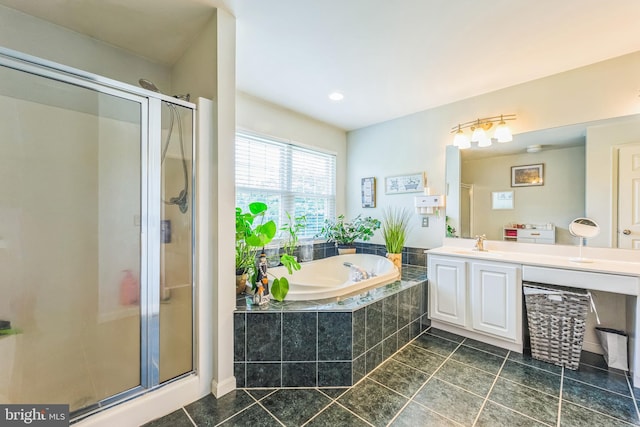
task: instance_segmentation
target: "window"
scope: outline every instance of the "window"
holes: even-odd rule
[[[326,218],[335,218],[335,179],[336,159],[334,155],[259,136],[237,132],[235,153],[236,205],[246,210],[250,202],[257,201],[265,202],[269,207],[267,214],[268,219],[273,219],[280,226],[288,221],[287,212],[293,217],[305,215],[307,219],[307,227],[300,233],[300,237],[314,237],[320,230]]]

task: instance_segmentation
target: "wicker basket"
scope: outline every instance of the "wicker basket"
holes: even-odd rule
[[[587,313],[590,301],[590,295],[586,290],[545,285],[534,283],[525,283],[523,287],[525,298],[531,343],[532,358],[537,359],[574,370],[578,368],[582,349]]]

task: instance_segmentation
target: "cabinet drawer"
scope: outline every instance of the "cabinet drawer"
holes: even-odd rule
[[[543,239],[553,239],[555,234],[554,230],[530,229],[519,229],[518,232],[518,238],[522,238]]]
[[[637,295],[639,290],[639,280],[637,277],[573,270],[554,268],[531,266],[524,265],[522,270],[523,280],[527,281],[557,285],[581,288],[611,292],[630,295]]]

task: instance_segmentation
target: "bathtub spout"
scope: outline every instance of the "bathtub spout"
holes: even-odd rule
[[[350,267],[350,272],[349,277],[353,282],[357,282],[368,279],[372,276],[363,268],[354,264],[345,262],[344,265]]]

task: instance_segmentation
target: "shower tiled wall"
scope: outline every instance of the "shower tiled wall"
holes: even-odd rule
[[[238,387],[302,387],[347,386],[352,385],[427,327],[427,289],[426,280],[404,285],[399,292],[379,290],[377,296],[362,296],[362,303],[357,308],[340,311],[330,309],[332,305],[328,305],[329,310],[289,311],[284,304],[279,311],[237,311],[234,315],[234,368]]]

